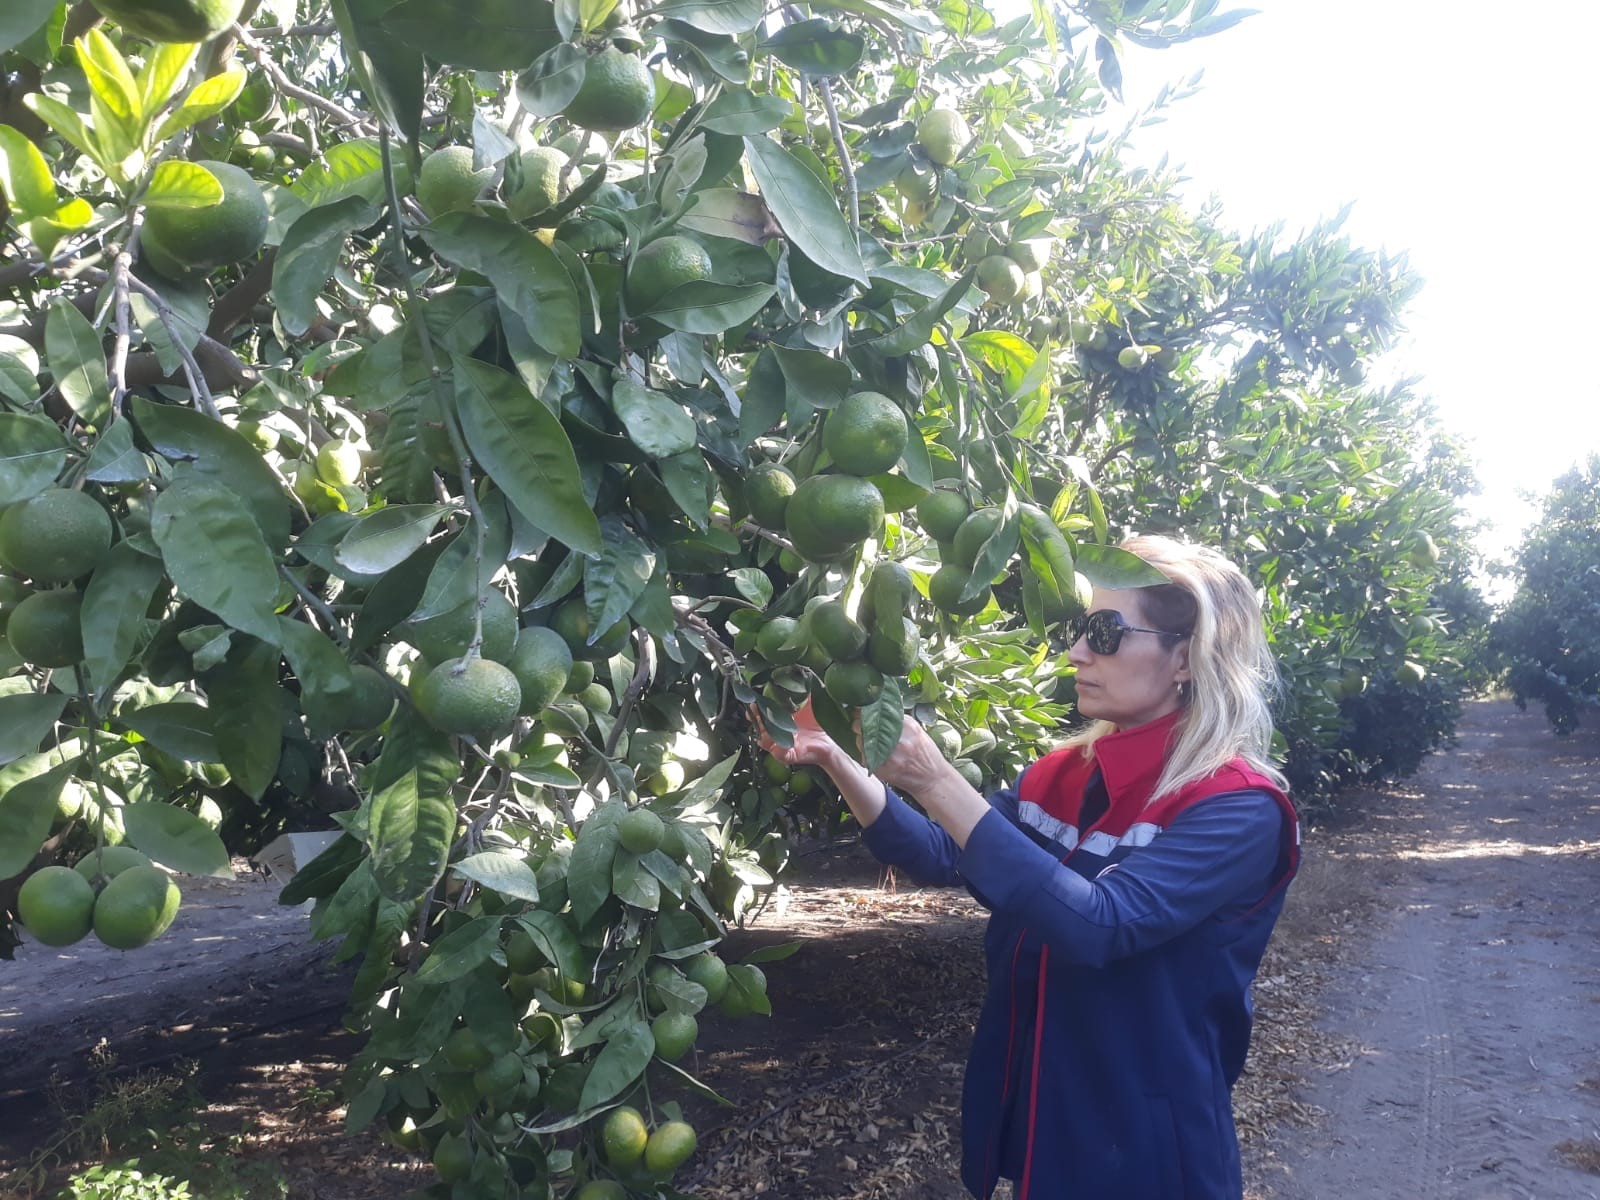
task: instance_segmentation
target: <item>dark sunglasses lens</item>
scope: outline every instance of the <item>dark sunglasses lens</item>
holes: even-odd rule
[[[1091,615],[1087,622],[1086,633],[1088,646],[1092,652],[1101,655],[1111,655],[1116,653],[1120,646],[1123,631],[1117,614],[1103,610]]]
[[[1118,614],[1107,610],[1101,610],[1075,619],[1071,627],[1072,643],[1084,638],[1091,652],[1101,655],[1115,654],[1121,643],[1123,631]]]

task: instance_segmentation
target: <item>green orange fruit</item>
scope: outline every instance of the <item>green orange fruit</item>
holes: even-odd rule
[[[587,59],[583,81],[574,97],[562,111],[564,117],[580,128],[598,131],[619,131],[633,128],[645,122],[653,111],[655,100],[654,77],[642,58],[609,46]]]
[[[428,673],[416,689],[415,700],[418,711],[429,723],[442,732],[484,739],[491,738],[509,728],[517,716],[521,703],[521,692],[515,676],[505,665],[483,658],[456,658],[445,661]]]
[[[839,404],[827,419],[823,439],[825,448],[841,471],[860,476],[878,474],[893,469],[903,453],[908,439],[908,426],[904,412],[892,399],[879,393],[868,391],[852,394]]]
[[[47,866],[31,874],[21,886],[16,899],[18,919],[36,941],[49,946],[66,946],[81,940],[90,931],[95,900],[94,890],[86,878],[71,868],[60,866]]]
[[[238,18],[244,0],[93,0],[94,7],[104,16],[129,32],[159,43],[197,43],[207,41],[226,29]]]
[[[25,661],[38,667],[55,668],[70,666],[82,660],[84,655],[81,630],[82,593],[71,589],[37,592],[24,599],[8,617],[5,633],[13,651]]]
[[[28,499],[7,507],[0,514],[0,562],[15,574],[32,579],[36,584],[66,583],[92,571],[110,547],[114,530],[110,516],[102,506],[86,493],[64,488],[50,488]]]
[[[971,511],[969,504],[958,492],[941,489],[933,492],[919,501],[915,510],[918,521],[929,536],[940,542],[951,541]]]
[[[164,262],[177,264],[186,271],[205,271],[255,255],[265,242],[270,217],[264,192],[243,168],[224,162],[201,160],[195,163],[211,173],[222,188],[222,198],[217,204],[198,209],[149,208],[146,213],[140,242],[145,251],[152,251]]]
[[[610,1112],[602,1125],[601,1142],[608,1165],[619,1171],[630,1171],[641,1162],[646,1148],[649,1132],[642,1115],[637,1109],[623,1104]]]
[[[124,870],[108,883],[94,903],[93,930],[102,943],[115,949],[130,950],[143,946],[167,930],[177,913],[181,900],[180,892],[169,876],[158,867],[135,865]]]

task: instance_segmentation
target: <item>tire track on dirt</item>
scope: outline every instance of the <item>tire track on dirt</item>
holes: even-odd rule
[[[1348,1060],[1310,1084],[1305,1097],[1326,1114],[1316,1130],[1278,1140],[1273,1200],[1316,1200],[1337,1196],[1442,1200],[1598,1200],[1600,1177],[1578,1170],[1554,1151],[1563,1142],[1600,1136],[1600,825],[1600,737],[1593,732],[1557,742],[1538,714],[1521,714],[1506,702],[1467,705],[1457,749],[1434,756],[1409,786],[1391,789],[1365,835],[1370,854],[1390,860],[1397,876],[1380,906],[1388,911],[1353,949],[1325,999],[1324,1031],[1358,1047]]]

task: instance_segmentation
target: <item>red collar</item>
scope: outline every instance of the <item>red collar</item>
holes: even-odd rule
[[[1113,809],[1130,800],[1141,809],[1152,797],[1166,761],[1175,729],[1184,712],[1181,708],[1153,721],[1105,735],[1094,742],[1094,762],[1100,768]]]

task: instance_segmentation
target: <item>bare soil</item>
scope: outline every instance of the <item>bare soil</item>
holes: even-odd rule
[[[1302,1096],[1319,1111],[1315,1129],[1278,1138],[1264,1180],[1274,1200],[1310,1200],[1330,1196],[1440,1200],[1600,1198],[1600,731],[1556,740],[1538,712],[1521,713],[1504,701],[1469,705],[1454,751],[1433,756],[1414,780],[1386,792],[1387,806],[1370,809],[1368,824],[1344,837],[1344,853],[1382,866],[1382,888],[1371,925],[1347,945],[1343,963],[1323,995],[1322,1046],[1345,1048],[1313,1075]]]
[[[1599,738],[1554,740],[1540,719],[1499,702],[1469,705],[1458,750],[1435,756],[1414,781],[1344,801],[1342,822],[1309,829],[1307,862],[1257,984],[1258,1024],[1250,1062],[1234,1098],[1255,1200],[1335,1196],[1600,1197],[1600,1176],[1585,1173],[1586,1154],[1600,1159],[1600,887]],[[730,962],[776,942],[802,941],[796,956],[764,967],[777,1010],[771,1019],[706,1019],[691,1070],[735,1105],[692,1099],[685,1105],[702,1138],[685,1189],[711,1200],[956,1200],[959,1083],[981,993],[982,910],[962,892],[899,887],[851,839],[802,855],[779,902],[724,947]],[[338,1024],[350,968],[306,941],[304,913],[275,905],[275,885],[250,874],[234,881],[187,880],[179,922],[155,945],[125,956],[86,944],[56,952],[26,946],[15,964],[0,964],[0,1183],[62,1127],[45,1094],[53,1075],[57,1103],[80,1104],[108,1050],[122,1068],[161,1072],[194,1060],[201,1117],[234,1156],[267,1158],[283,1171],[295,1200],[393,1200],[430,1178],[426,1168],[371,1137],[345,1137],[335,1093],[341,1068],[360,1042]]]

